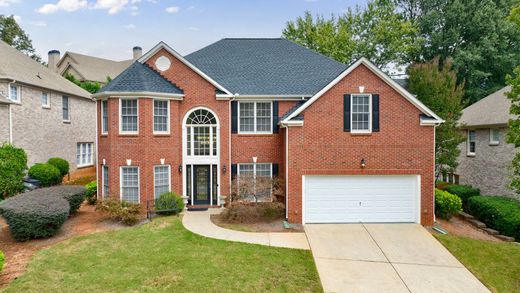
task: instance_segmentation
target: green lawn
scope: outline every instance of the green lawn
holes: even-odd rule
[[[476,276],[489,288],[495,292],[520,292],[520,245],[513,243],[504,243],[474,240],[472,239],[450,235],[436,235],[437,239]]]
[[[158,291],[179,292],[322,292],[317,272],[310,251],[287,249],[209,239],[186,231],[177,217],[158,218],[151,223],[137,227],[79,237],[61,243],[37,253],[28,266],[28,271],[7,288],[5,292],[124,292],[154,292]]]

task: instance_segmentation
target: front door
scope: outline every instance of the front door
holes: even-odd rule
[[[210,165],[194,165],[194,180],[193,184],[194,194],[194,204],[199,205],[210,205]]]

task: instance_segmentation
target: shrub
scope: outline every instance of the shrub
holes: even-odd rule
[[[242,223],[252,223],[257,222],[272,221],[278,219],[283,219],[285,215],[285,207],[283,203],[277,202],[263,202],[255,203],[239,202],[235,202],[228,205],[227,207],[221,214],[221,218],[229,222]]]
[[[158,214],[167,215],[180,213],[184,209],[185,205],[181,196],[173,192],[167,192],[160,195],[158,199],[155,200],[155,209]],[[165,211],[161,212],[160,210],[173,210],[171,211]]]
[[[9,198],[0,204],[0,214],[5,218],[12,236],[16,241],[24,241],[35,238],[40,238],[49,237],[55,235],[59,230],[68,217],[70,208],[68,203],[64,198],[47,194],[42,194],[40,189]]]
[[[462,203],[461,199],[457,196],[448,192],[437,189],[435,191],[435,214],[441,218],[449,220],[452,216],[462,210]]]
[[[12,196],[24,190],[23,180],[24,174],[27,167],[27,155],[23,149],[14,147],[13,145],[7,144],[3,144],[0,148],[0,199]]]
[[[0,251],[0,272],[2,271],[5,259],[5,257],[2,251]]]
[[[87,199],[88,204],[92,205],[96,204],[97,198],[97,182],[95,181],[93,181],[85,185],[86,189],[86,201]]]
[[[440,181],[436,181],[436,188],[440,190],[445,190],[447,186],[451,185],[449,184],[451,183]]]
[[[54,166],[50,164],[44,163],[37,163],[30,168],[28,173],[30,177],[39,180],[43,186],[48,186],[55,185],[61,182],[62,178],[60,171]]]
[[[452,194],[456,195],[462,200],[463,208],[467,210],[467,202],[470,197],[476,196],[480,195],[480,190],[467,185],[448,185],[445,190]]]
[[[50,158],[47,162],[47,163],[52,165],[56,167],[59,170],[62,177],[69,173],[69,162],[64,159],[57,157],[54,158]]]
[[[109,198],[98,202],[96,207],[100,210],[108,213],[110,218],[114,220],[119,221],[126,225],[134,225],[138,223],[140,218],[141,208],[140,204],[129,203],[113,198]]]
[[[513,237],[518,241],[520,241],[520,202],[514,199],[504,197],[492,196],[473,196],[468,201],[468,209],[469,213],[493,229],[500,231],[501,234]]]
[[[69,214],[74,214],[78,210],[85,199],[86,189],[84,186],[78,185],[62,185],[46,188],[36,190],[41,193],[45,196],[46,195],[51,195],[61,197],[68,201],[70,207]]]

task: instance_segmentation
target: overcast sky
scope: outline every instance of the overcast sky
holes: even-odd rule
[[[24,30],[29,34],[38,53],[47,61],[47,51],[56,49],[63,53],[69,51],[118,60],[130,59],[132,55],[131,50],[132,46],[141,46],[145,52],[160,41],[164,41],[182,54],[187,54],[225,37],[280,37],[287,20],[293,20],[308,10],[315,14],[331,15],[341,13],[348,8],[366,4],[363,0],[266,0],[262,1],[232,0],[83,0],[0,0],[0,14],[15,16]]]

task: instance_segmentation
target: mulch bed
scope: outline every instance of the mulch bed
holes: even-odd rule
[[[505,242],[491,235],[486,233],[472,225],[472,224],[461,218],[457,216],[454,216],[448,221],[438,218],[436,220],[438,224],[450,234],[460,236],[471,238],[477,240],[482,240],[498,242]]]
[[[211,220],[214,224],[223,228],[241,231],[248,232],[304,232],[302,225],[296,225],[292,224],[293,228],[289,229],[285,229],[283,225],[283,219],[279,219],[272,221],[257,222],[247,223],[231,223],[226,221],[219,215],[211,215]]]

